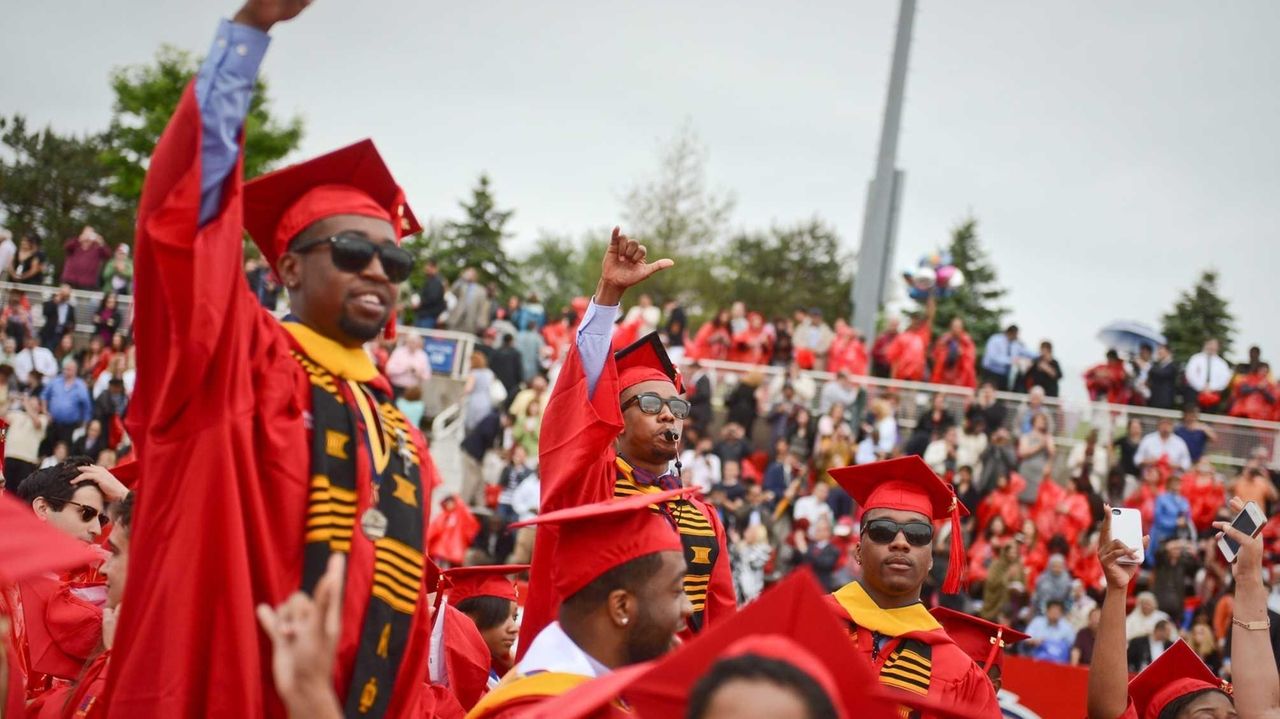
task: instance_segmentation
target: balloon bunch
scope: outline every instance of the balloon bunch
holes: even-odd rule
[[[941,297],[949,296],[964,283],[963,273],[952,264],[951,254],[943,249],[921,256],[916,267],[905,269],[902,274],[907,285],[910,298],[919,301],[925,301],[931,294]]]

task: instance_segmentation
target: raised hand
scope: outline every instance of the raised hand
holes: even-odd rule
[[[94,465],[85,465],[80,468],[80,475],[70,481],[74,486],[86,482],[91,482],[96,485],[103,494],[106,500],[110,502],[116,502],[122,500],[128,495],[129,491],[111,472],[102,466]]]
[[[314,589],[314,599],[301,592],[296,592],[280,605],[274,608],[264,604],[256,608],[259,622],[273,644],[272,669],[278,692],[287,706],[311,706],[329,696],[341,627],[341,600],[344,584],[345,556],[335,553],[331,557],[325,573]]]
[[[295,17],[311,4],[313,0],[248,0],[236,14],[233,18],[234,22],[256,28],[264,32],[268,32],[275,23],[289,20]]]
[[[1111,538],[1111,506],[1104,505],[1103,518],[1100,529],[1098,557],[1104,571],[1108,588],[1112,590],[1124,590],[1140,570],[1140,564],[1136,563],[1137,555],[1135,550],[1131,549],[1120,540]],[[1123,557],[1135,562],[1122,564],[1118,562]],[[1149,540],[1149,536],[1143,536],[1143,543],[1145,548]]]
[[[626,290],[660,271],[674,266],[674,261],[670,259],[662,259],[652,262],[647,262],[647,251],[644,245],[622,234],[620,228],[614,227],[610,243],[603,259],[601,275],[595,295],[595,302],[600,305],[617,305]]]
[[[1250,536],[1231,526],[1229,522],[1220,521],[1212,523],[1219,531],[1215,539],[1221,539],[1224,535],[1228,536],[1239,544],[1236,561],[1232,565],[1231,570],[1237,582],[1248,580],[1261,581],[1261,575],[1263,552],[1263,544],[1261,534]],[[1245,502],[1236,496],[1229,501],[1233,516],[1244,510]]]

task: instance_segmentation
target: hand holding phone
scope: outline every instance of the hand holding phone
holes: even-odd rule
[[[1266,523],[1267,519],[1258,506],[1252,501],[1240,506],[1241,500],[1234,498],[1231,502],[1232,508],[1239,511],[1229,526],[1237,531],[1246,538],[1256,537]],[[1238,558],[1241,550],[1241,544],[1238,538],[1232,536],[1225,531],[1226,523],[1216,521],[1215,526],[1224,531],[1219,534],[1218,547],[1227,561],[1234,564]]]
[[[1123,556],[1117,559],[1117,563],[1139,565],[1145,561],[1141,513],[1138,509],[1126,508],[1112,508],[1107,512],[1111,519],[1111,537],[1124,543],[1127,547],[1135,552],[1136,556]]]
[[[1129,584],[1139,571],[1147,538],[1141,536],[1141,525],[1140,514],[1136,523],[1138,534],[1136,541],[1132,537],[1132,530],[1128,525],[1133,524],[1132,520],[1126,517],[1126,512],[1135,511],[1104,505],[1104,514],[1099,536],[1098,557],[1103,569],[1109,591],[1126,591]],[[1117,537],[1112,531],[1123,533],[1125,538]]]

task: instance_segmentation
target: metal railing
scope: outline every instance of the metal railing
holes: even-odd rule
[[[1156,423],[1163,418],[1181,419],[1181,412],[1145,407],[1046,397],[1042,405],[1055,425],[1055,444],[1065,451],[1083,441],[1089,428],[1097,428],[1102,438],[1117,438],[1134,418],[1141,423],[1144,434],[1155,430]],[[1202,415],[1200,419],[1217,437],[1206,449],[1206,454],[1215,464],[1225,467],[1238,467],[1244,464],[1254,449],[1260,447],[1266,450],[1269,464],[1280,456],[1280,423],[1250,420],[1220,415]],[[975,396],[975,391],[969,388],[855,375],[854,382],[872,397],[894,395],[897,399],[897,418],[901,428],[913,429],[919,417],[927,413],[932,395],[939,393],[946,395],[946,408],[958,418]],[[771,380],[786,373],[786,368],[702,359],[698,364],[716,375],[714,404],[722,406],[724,397],[741,377],[749,373],[763,374]],[[1018,411],[1027,401],[1027,394],[997,391],[996,398],[1006,409],[1004,426],[1017,434],[1014,424]],[[802,375],[813,379],[818,389],[815,399],[820,396],[822,385],[835,379],[834,373],[819,371],[801,371]],[[1059,465],[1065,461],[1066,451],[1057,453]]]

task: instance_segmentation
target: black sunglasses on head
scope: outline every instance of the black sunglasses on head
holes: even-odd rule
[[[382,267],[389,280],[397,284],[408,279],[414,264],[413,256],[406,250],[391,242],[383,243],[375,243],[365,233],[354,231],[344,231],[328,237],[316,238],[299,243],[290,250],[299,254],[326,243],[331,246],[331,254],[334,265],[344,272],[357,273],[368,267],[375,255],[379,258]]]
[[[654,393],[642,393],[631,398],[622,404],[621,409],[624,411],[636,403],[644,414],[655,415],[660,413],[664,404],[669,408],[673,416],[679,419],[685,419],[690,415],[691,405],[687,400],[677,397],[664,398]]]
[[[934,530],[932,524],[916,521],[901,523],[882,518],[868,521],[862,525],[861,532],[877,544],[891,544],[895,539],[899,532],[903,533],[908,543],[913,546],[920,547],[928,545],[933,540]]]
[[[72,505],[79,508],[80,517],[82,521],[87,522],[91,521],[96,517],[100,525],[104,527],[108,524],[109,520],[107,515],[94,507],[73,501],[69,500],[62,500],[64,504]],[[47,502],[51,500],[44,498]]]

